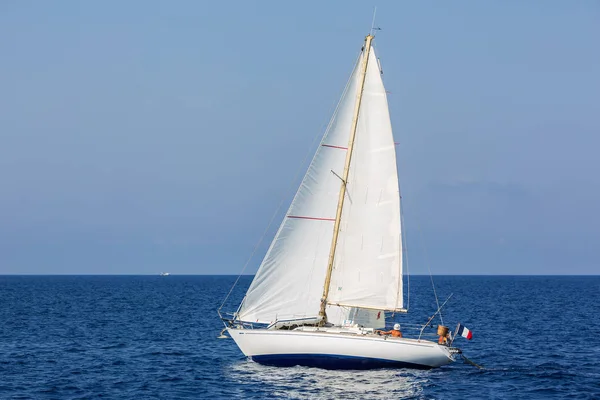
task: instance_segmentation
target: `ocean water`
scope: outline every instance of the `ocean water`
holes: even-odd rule
[[[461,362],[433,370],[386,369],[365,371],[329,371],[303,367],[279,368],[262,366],[245,359],[231,339],[216,339],[222,326],[215,312],[236,278],[228,276],[0,276],[0,399],[78,399],[103,398],[134,399],[271,398],[316,399],[466,399],[499,398],[542,399],[555,398],[592,399],[600,397],[600,277],[546,277],[434,276],[440,302],[453,294],[443,313],[444,322],[452,328],[460,321],[474,332],[472,341],[459,339],[455,342],[470,359],[484,366],[481,370]],[[410,336],[409,324],[424,322],[436,309],[429,276],[411,277],[410,314],[399,317]],[[242,277],[232,296],[229,309],[234,309],[252,278]]]

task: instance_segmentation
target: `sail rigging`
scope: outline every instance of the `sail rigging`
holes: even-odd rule
[[[380,74],[375,54],[371,51],[363,93],[353,155],[346,187],[347,200],[343,210],[328,304],[340,304],[356,307],[390,310],[397,310],[403,308],[402,283],[402,256],[400,210],[400,198],[396,162],[396,155],[385,89]]]
[[[342,305],[349,307],[386,310],[396,310],[402,308],[402,277],[399,198],[394,144],[385,94],[376,57],[368,36],[337,109],[319,147],[238,311],[237,319],[250,322],[272,323],[276,321],[303,319],[323,320],[325,303],[328,309]]]
[[[373,36],[368,35],[365,40],[365,44],[362,50],[362,56],[360,72],[358,83],[350,134],[349,139],[343,174],[340,178],[342,182],[340,187],[332,240],[329,256],[319,314],[322,319],[322,324],[327,321],[326,309],[329,293],[331,286],[331,280],[335,258],[336,248],[340,230],[340,226],[344,203],[347,193],[347,185],[349,173],[354,147],[362,98],[367,72],[369,58]]]

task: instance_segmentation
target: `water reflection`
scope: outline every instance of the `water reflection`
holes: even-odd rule
[[[231,365],[226,374],[229,379],[239,385],[240,394],[247,396],[259,392],[266,397],[282,397],[294,399],[387,399],[391,398],[402,399],[423,398],[423,387],[428,384],[427,371],[383,369],[377,370],[337,371],[303,367],[281,368],[265,366],[246,360]]]

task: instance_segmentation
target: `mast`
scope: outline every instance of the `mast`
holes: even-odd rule
[[[330,288],[331,278],[340,226],[342,211],[344,203],[346,191],[346,187],[352,155],[363,92],[371,45],[374,36],[370,34],[365,39],[365,44],[363,48],[363,57],[361,70],[359,80],[359,86],[357,92],[347,152],[339,195],[332,241],[328,260],[328,264],[319,314],[322,319],[320,324],[324,324],[327,320],[326,310],[327,300]]]

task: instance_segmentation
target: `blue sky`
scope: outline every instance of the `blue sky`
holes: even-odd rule
[[[411,273],[454,274],[599,274],[600,136],[600,4],[595,1],[566,1],[290,2],[111,1],[99,2],[41,2],[12,0],[0,5],[0,273],[69,274],[154,274],[164,270],[181,274],[239,273],[282,198],[287,208],[296,172],[330,118],[370,24],[373,5],[378,6],[376,46],[382,63],[396,139]],[[246,272],[253,274],[269,241],[268,237]]]

